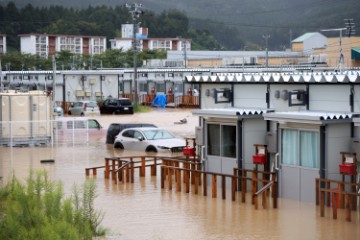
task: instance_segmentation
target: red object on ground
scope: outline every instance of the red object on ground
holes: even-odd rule
[[[195,156],[195,148],[185,147],[183,149],[183,154],[186,155]]]
[[[262,154],[257,154],[253,155],[253,163],[256,164],[265,164],[266,162],[266,155]]]
[[[339,165],[340,173],[343,174],[354,175],[355,173],[355,164],[344,163]]]

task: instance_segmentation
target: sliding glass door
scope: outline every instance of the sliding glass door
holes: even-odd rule
[[[282,129],[281,142],[281,159],[280,182],[280,193],[282,197],[303,201],[313,202],[316,199],[312,199],[312,194],[307,193],[315,191],[315,178],[319,176],[320,155],[319,151],[320,141],[318,131],[314,131],[298,129]]]

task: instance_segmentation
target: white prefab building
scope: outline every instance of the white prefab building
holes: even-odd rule
[[[291,41],[292,45],[292,51],[297,51],[309,53],[312,53],[314,49],[321,48],[326,48],[327,46],[327,37],[317,32],[308,32],[310,33],[306,33]]]
[[[78,54],[93,55],[102,53],[106,51],[106,37],[100,36],[88,36],[66,35],[40,34],[23,34],[18,36],[20,37],[21,52],[24,53],[36,54],[42,57],[48,57],[55,54],[56,52],[65,51],[70,51],[71,53]]]
[[[198,143],[203,149],[203,160],[206,171],[233,174],[233,168],[242,168],[251,169],[255,168],[254,159],[255,149],[254,145],[266,145],[268,153],[266,162],[263,166],[264,170],[277,172],[279,181],[279,193],[281,197],[308,202],[315,202],[315,178],[325,178],[341,180],[343,176],[339,171],[339,166],[342,162],[341,152],[354,152],[360,155],[360,71],[347,71],[342,73],[309,72],[305,73],[298,72],[278,73],[214,73],[210,76],[186,76],[186,82],[191,83],[196,83],[200,85],[200,109],[193,110],[193,114],[199,117],[200,126],[197,135]],[[345,176],[347,181],[351,180]]]

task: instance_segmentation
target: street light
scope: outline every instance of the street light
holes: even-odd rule
[[[133,27],[133,40],[132,44],[133,48],[133,57],[134,73],[132,85],[132,88],[134,92],[134,104],[136,105],[138,102],[138,92],[137,73],[137,49],[138,41],[136,38],[136,34],[139,28],[140,22],[136,23],[141,14],[143,14],[143,11],[141,10],[142,4],[133,3],[132,5],[125,4],[127,8],[131,9],[130,14],[131,12]]]
[[[268,68],[268,40],[270,37],[270,35],[265,35],[261,36],[265,39],[266,47],[266,68]]]
[[[320,30],[324,32],[335,31],[339,31],[340,36],[339,39],[340,52],[339,63],[339,69],[341,74],[343,69],[343,64],[344,58],[342,48],[342,31],[347,30],[347,28],[335,28],[333,29],[326,29]]]
[[[320,30],[324,32],[329,31],[339,31],[340,36],[339,38],[339,42],[340,50],[339,48],[340,53],[339,62],[339,68],[341,74],[343,70],[344,57],[342,47],[342,31],[346,30],[347,32],[348,37],[352,37],[350,36],[355,33],[355,24],[353,23],[353,19],[344,19],[346,28],[342,28],[326,29]]]

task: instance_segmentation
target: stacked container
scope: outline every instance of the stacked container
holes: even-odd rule
[[[0,102],[1,106],[0,115],[0,145],[16,145],[45,144],[50,142],[51,136],[51,100],[46,91],[38,91],[20,92],[12,90],[9,90],[4,92],[0,92]]]

